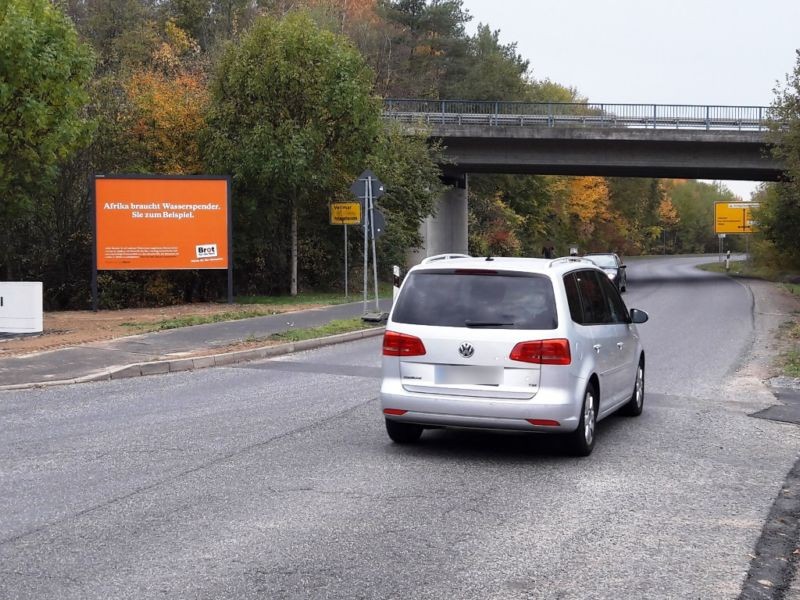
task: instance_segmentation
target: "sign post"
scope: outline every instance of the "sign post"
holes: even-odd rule
[[[375,243],[376,237],[376,229],[374,204],[384,193],[384,186],[371,170],[367,169],[360,175],[350,188],[352,193],[361,201],[365,209],[364,249],[363,309],[366,317],[367,313],[368,265],[369,240],[372,239],[373,269],[373,274],[375,293],[375,308],[377,315],[374,320],[380,320],[380,313],[378,292],[376,247]]]
[[[348,263],[348,224],[361,224],[362,218],[361,204],[359,202],[343,201],[335,201],[330,204],[330,220],[331,224],[344,226],[344,277],[345,297],[349,298],[348,275],[349,266]]]
[[[720,236],[720,246],[719,250],[720,262],[722,259],[722,240],[726,234],[747,234],[745,238],[746,250],[746,260],[750,260],[749,253],[749,244],[750,234],[758,231],[758,223],[752,218],[751,209],[756,209],[760,207],[760,203],[756,202],[726,202],[715,202],[715,211],[714,232]]]

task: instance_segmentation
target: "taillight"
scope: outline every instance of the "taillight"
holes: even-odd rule
[[[567,365],[571,364],[571,356],[569,342],[567,339],[551,339],[547,340],[542,340],[522,342],[515,345],[509,357],[511,360],[546,365]]]
[[[383,355],[388,356],[401,356],[405,357],[425,355],[426,350],[421,339],[417,337],[392,331],[387,330],[384,335],[383,340]]]
[[[384,414],[396,416],[400,416],[404,415],[408,412],[407,410],[399,409],[388,408],[383,410]]]
[[[557,420],[543,419],[527,419],[527,421],[533,425],[538,426],[558,427],[560,424]]]

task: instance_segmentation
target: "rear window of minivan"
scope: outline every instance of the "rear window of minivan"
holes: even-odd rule
[[[555,329],[558,325],[552,282],[547,276],[531,274],[457,269],[415,271],[410,273],[397,300],[392,316],[393,322],[410,324],[455,327],[519,329]]]

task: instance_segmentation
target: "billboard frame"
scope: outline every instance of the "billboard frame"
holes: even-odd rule
[[[178,175],[156,174],[92,174],[89,178],[89,205],[91,218],[92,240],[92,268],[91,281],[92,311],[97,312],[99,303],[98,288],[98,243],[97,202],[96,183],[98,179],[105,180],[123,179],[134,180],[209,180],[226,182],[226,197],[225,201],[227,222],[226,226],[227,238],[227,267],[207,270],[227,270],[227,304],[234,304],[233,287],[233,229],[231,183],[231,175]],[[162,269],[134,269],[136,270],[153,271]],[[193,270],[191,269],[164,269],[162,270]]]

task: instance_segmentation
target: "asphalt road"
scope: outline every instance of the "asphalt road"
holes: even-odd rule
[[[615,598],[737,598],[770,507],[796,459],[800,433],[797,426],[747,416],[775,402],[759,378],[764,346],[781,316],[762,291],[691,268],[695,258],[629,262],[628,305],[649,311],[651,320],[640,327],[648,361],[645,413],[638,419],[613,417],[599,424],[596,450],[587,460],[567,457],[556,438],[446,431],[427,431],[418,446],[393,446],[385,435],[376,397],[379,385],[379,338],[240,366],[50,389],[0,393],[0,598]]]

